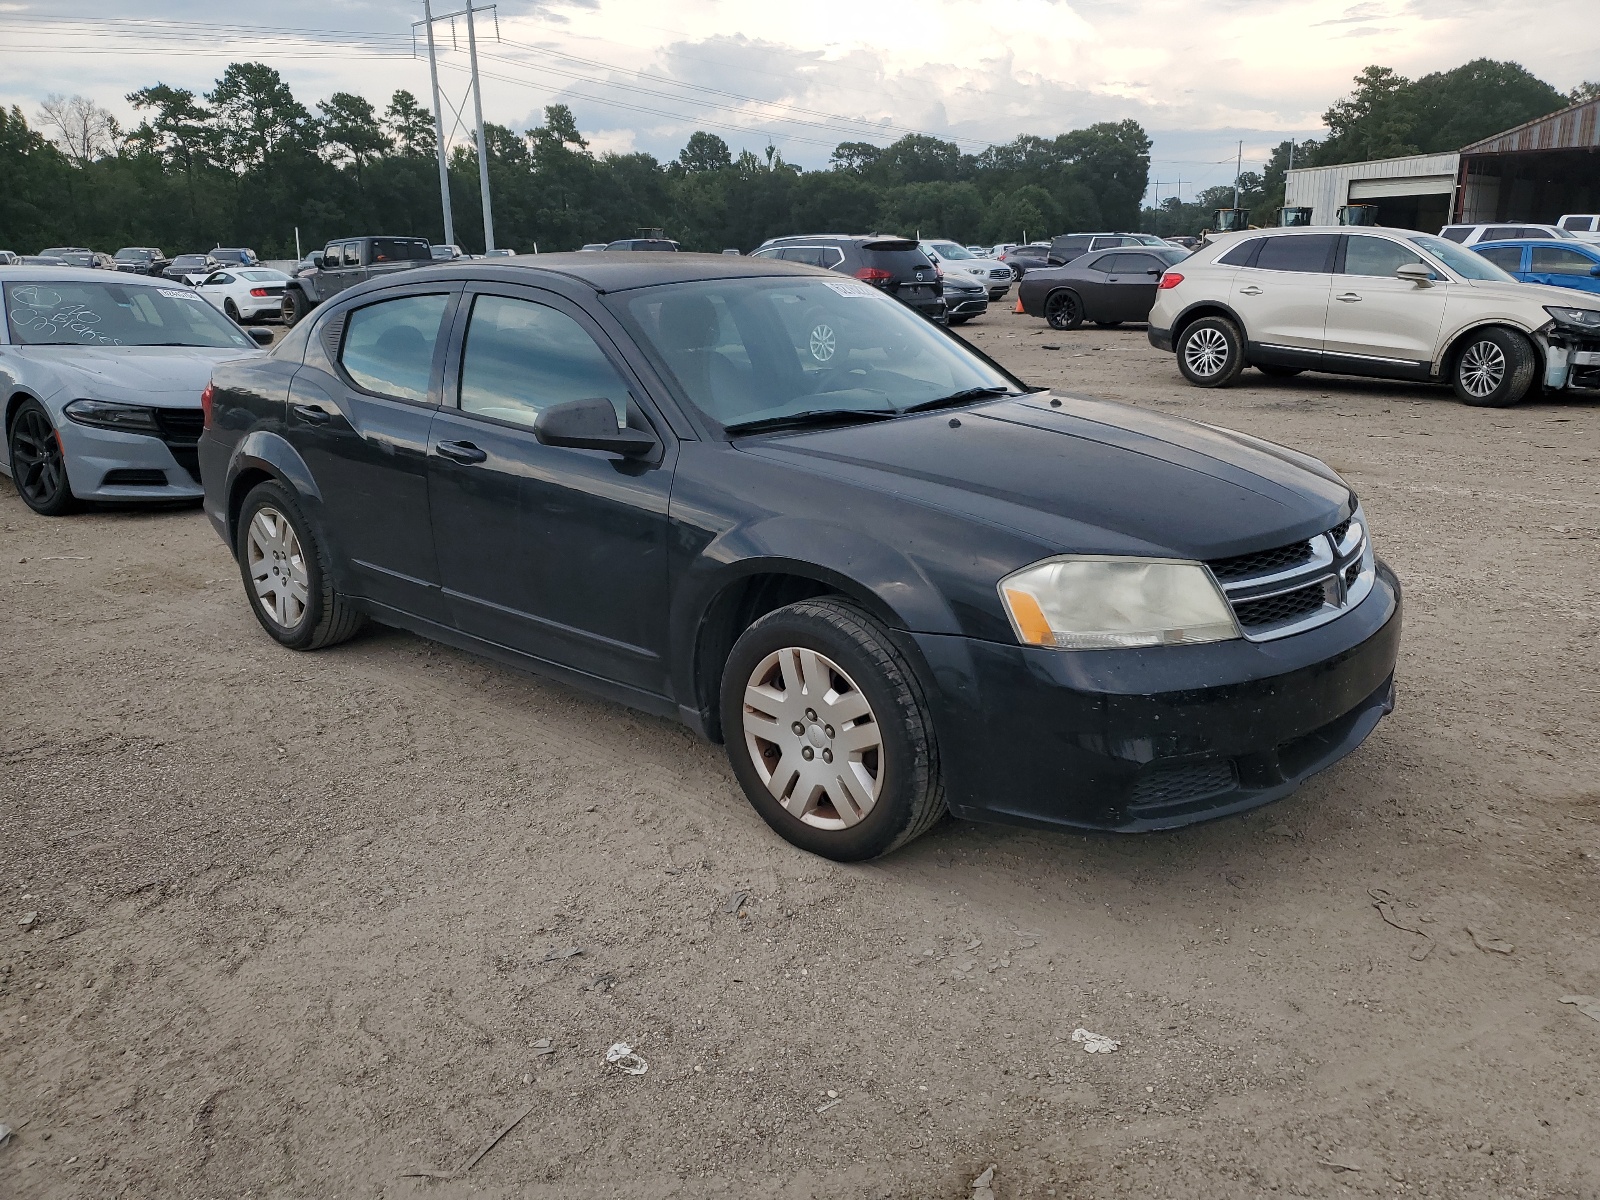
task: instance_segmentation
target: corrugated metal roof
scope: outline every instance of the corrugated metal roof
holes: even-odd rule
[[[1475,154],[1578,148],[1600,148],[1600,98],[1576,104],[1465,147],[1460,153]]]

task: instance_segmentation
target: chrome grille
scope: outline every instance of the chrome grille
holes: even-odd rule
[[[1328,622],[1362,601],[1371,590],[1375,576],[1375,562],[1360,508],[1327,532],[1304,541],[1213,561],[1207,564],[1220,584],[1246,639],[1266,641],[1298,633]]]

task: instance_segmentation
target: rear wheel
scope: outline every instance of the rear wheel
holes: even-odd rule
[[[241,512],[236,544],[236,555],[250,604],[259,622],[276,641],[295,650],[314,650],[342,642],[357,633],[366,620],[349,599],[333,589],[325,549],[292,493],[276,481],[259,484],[246,496]]]
[[[763,616],[740,636],[725,665],[721,699],[722,724],[731,765],[749,801],[774,830],[798,847],[837,861],[854,861],[882,855],[925,833],[947,811],[932,722],[916,676],[882,624],[856,605],[832,598],[802,601]]]
[[[1237,326],[1224,317],[1204,317],[1183,328],[1175,348],[1180,371],[1192,385],[1209,388],[1228,386],[1236,380],[1244,366],[1242,338]]]
[[[1084,316],[1081,302],[1076,294],[1070,291],[1062,290],[1050,294],[1047,298],[1043,310],[1043,314],[1048,324],[1055,329],[1065,331],[1077,329],[1083,324]]]
[[[1517,404],[1526,396],[1534,380],[1537,362],[1533,348],[1521,334],[1505,328],[1488,328],[1471,334],[1456,353],[1450,374],[1452,386],[1459,400],[1468,405],[1486,407],[1505,407]]]
[[[309,305],[305,297],[298,291],[294,289],[285,290],[282,302],[282,321],[285,326],[292,328],[309,310]]]
[[[64,515],[77,506],[67,476],[61,443],[47,412],[37,401],[28,398],[19,408],[14,417],[8,436],[9,461],[14,484],[25,503],[35,512],[47,516]]]

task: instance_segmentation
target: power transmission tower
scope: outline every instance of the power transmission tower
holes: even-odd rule
[[[446,242],[453,244],[455,240],[448,171],[448,142],[455,125],[448,136],[443,125],[434,26],[435,22],[450,21],[454,41],[454,18],[466,17],[470,68],[470,90],[474,104],[475,141],[477,154],[486,252],[494,249],[493,223],[476,40],[475,13],[485,11],[494,12],[498,40],[498,21],[497,6],[493,4],[473,6],[470,2],[466,8],[435,16],[431,11],[431,0],[424,0],[425,18],[412,26],[424,25],[426,29],[436,133],[436,142]],[[461,119],[460,107],[451,105],[458,126]]]

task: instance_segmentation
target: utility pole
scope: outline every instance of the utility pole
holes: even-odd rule
[[[466,10],[470,62],[476,124],[476,139],[486,254],[494,250],[494,239],[484,126],[481,99],[481,91],[475,35],[474,9],[469,0]]]
[[[442,206],[447,244],[456,242],[449,188],[448,157],[448,139],[442,121],[441,93],[438,80],[437,55],[433,26],[438,21],[451,21],[460,16],[466,16],[470,65],[470,89],[474,102],[475,132],[486,251],[494,249],[492,212],[487,165],[487,157],[481,97],[481,82],[477,57],[474,13],[481,11],[496,11],[495,4],[475,5],[469,2],[465,8],[435,16],[431,10],[431,0],[424,0],[425,18],[412,26],[426,25]],[[460,108],[452,104],[452,110],[459,124]]]
[[[1288,165],[1287,170],[1294,170],[1294,158],[1295,140],[1291,138],[1289,142],[1289,146]]]
[[[446,154],[446,138],[443,125],[438,78],[431,0],[424,0],[426,31],[436,135],[436,154],[439,173],[445,244],[455,245],[455,238]]]
[[[1242,170],[1242,139],[1239,143],[1238,154],[1236,162],[1236,171],[1233,208],[1238,209],[1240,201],[1240,196],[1239,177]]]

